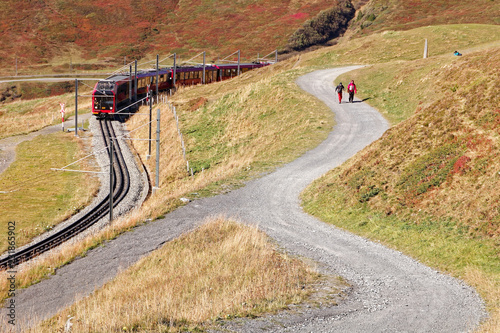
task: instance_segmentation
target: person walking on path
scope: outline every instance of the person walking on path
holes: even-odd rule
[[[356,85],[355,85],[353,80],[352,79],[348,86],[347,90],[349,95],[349,102],[352,103],[353,103],[354,94],[358,92],[357,91]]]
[[[338,94],[339,104],[341,104],[342,97],[342,93],[345,88],[344,87],[340,81],[339,85],[336,86],[335,90]]]

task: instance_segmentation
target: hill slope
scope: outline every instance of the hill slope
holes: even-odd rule
[[[306,20],[314,16],[321,10],[331,7],[336,3],[328,0],[313,0],[299,1],[289,0],[263,1],[236,1],[225,0],[216,2],[195,0],[109,1],[95,1],[91,3],[81,0],[59,1],[53,0],[28,2],[15,0],[5,0],[0,3],[0,41],[4,47],[0,51],[0,63],[14,67],[14,57],[19,57],[23,65],[37,64],[52,62],[54,57],[61,57],[60,61],[66,63],[106,57],[122,60],[125,55],[128,59],[141,58],[147,54],[175,52],[184,53],[190,57],[199,52],[205,50],[213,57],[220,56],[224,57],[238,49],[247,57],[256,57],[259,52],[263,55],[286,43],[288,36]]]
[[[81,0],[60,1],[56,0],[34,1],[5,0],[0,3],[0,60],[4,75],[15,73],[15,61],[17,57],[19,70],[34,66],[39,69],[49,65],[60,71],[70,69],[71,64],[78,69],[97,69],[96,63],[114,66],[121,63],[125,57],[130,60],[158,53],[176,52],[189,58],[201,51],[207,51],[211,60],[226,56],[241,48],[244,57],[249,58],[269,53],[275,49],[285,49],[290,36],[302,27],[311,27],[306,21],[317,16],[320,11],[336,6],[341,1],[319,0],[267,0],[217,1],[183,0],[118,1],[114,0],[89,2]],[[405,30],[427,25],[461,23],[500,24],[500,7],[497,1],[485,0],[439,1],[423,0],[409,1],[389,0],[350,0],[355,9],[361,8],[351,26],[349,34],[368,34],[383,30]]]
[[[500,283],[500,218],[498,185],[500,180],[499,142],[500,106],[499,75],[500,47],[492,47],[457,58],[443,56],[430,59],[381,64],[348,76],[358,82],[378,80],[364,92],[364,97],[375,99],[385,113],[387,104],[404,112],[416,110],[410,117],[389,129],[382,138],[363,150],[345,164],[331,171],[312,185],[303,195],[306,210],[324,220],[354,232],[383,242],[413,256],[426,263],[464,279],[478,290],[487,302],[492,318],[483,328],[487,332],[497,332],[500,324],[500,296],[498,292]],[[388,103],[385,99],[396,98],[395,102]],[[417,109],[405,110],[410,105]]]
[[[414,0],[410,1],[392,0],[372,0],[360,11],[352,27],[358,34],[368,35],[377,32],[387,30],[407,30],[424,26],[448,24],[481,23],[479,24],[500,24],[500,5],[498,1],[486,0]]]

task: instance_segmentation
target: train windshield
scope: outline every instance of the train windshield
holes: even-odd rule
[[[115,84],[115,82],[107,81],[102,81],[98,82],[96,89],[99,90],[103,91],[107,91],[114,90]]]
[[[94,109],[97,110],[113,110],[113,97],[96,97],[98,96],[94,97]]]

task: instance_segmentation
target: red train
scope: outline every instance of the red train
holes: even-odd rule
[[[137,96],[135,96],[135,76],[132,74],[132,81],[130,75],[119,74],[111,76],[96,83],[92,96],[92,113],[100,118],[112,115],[128,107],[137,97],[137,101],[147,96],[148,89],[154,92],[156,91],[156,80],[157,70],[150,71],[137,72]],[[175,67],[175,87],[187,85],[193,85],[202,83],[203,77],[203,66]],[[208,83],[225,80],[237,76],[238,64],[220,64],[218,65],[205,65],[205,83]],[[174,88],[174,67],[158,69],[158,91],[167,91]],[[252,69],[266,66],[270,63],[240,63],[240,74]]]

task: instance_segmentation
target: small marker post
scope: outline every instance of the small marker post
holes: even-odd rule
[[[65,103],[59,103],[61,107],[60,114],[61,112],[62,128],[63,133],[64,131],[64,123],[65,107]]]

